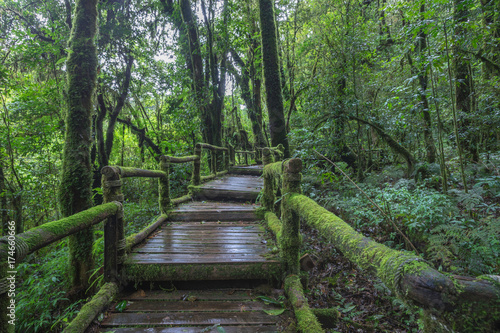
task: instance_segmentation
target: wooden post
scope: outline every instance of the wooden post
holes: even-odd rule
[[[229,149],[229,155],[230,165],[234,166],[235,164],[236,166],[235,153],[235,147],[230,144],[228,145]]]
[[[217,156],[216,151],[212,150],[210,150],[211,162],[211,172],[216,175],[217,173]]]
[[[112,215],[114,216],[109,217],[104,225],[104,278],[105,282],[118,282],[118,265],[117,232],[117,215]]]
[[[160,170],[164,172],[165,176],[158,178],[159,190],[159,206],[161,214],[166,214],[171,207],[170,191],[169,178],[169,166],[170,162],[169,161],[168,156],[160,156]]]
[[[247,152],[244,153],[245,157],[245,164],[248,165],[249,165],[248,154]]]
[[[199,158],[193,162],[192,184],[192,185],[196,186],[200,185],[201,181],[201,155],[201,151],[202,149],[200,143],[196,144],[194,154]]]
[[[272,163],[273,163],[273,158],[271,150],[267,147],[264,147],[262,151],[262,160],[264,165],[266,165]]]
[[[120,272],[122,264],[125,258],[125,249],[126,243],[124,229],[124,224],[123,207],[117,213],[114,221],[108,220],[105,225],[105,233],[113,233],[107,236],[110,242],[114,239],[114,241],[116,248],[116,275],[109,277],[120,281],[121,277]],[[122,182],[120,175],[120,169],[117,167],[107,166],[102,168],[101,172],[102,174],[102,183],[103,199],[104,203],[108,203],[114,201],[120,202],[123,205],[124,197],[121,190]],[[113,275],[113,255],[111,254],[112,257],[107,259],[110,266],[110,274]],[[109,250],[114,251],[111,247],[109,244]],[[112,232],[111,228],[112,228],[116,231]],[[106,227],[109,223],[110,225]]]
[[[294,158],[286,161],[283,165],[283,182],[282,189],[283,197],[281,201],[281,218],[283,227],[281,241],[281,255],[283,262],[284,271],[287,276],[291,274],[298,274],[300,265],[299,262],[299,254],[301,242],[300,239],[300,220],[298,214],[292,211],[292,210],[288,203],[288,196],[292,193],[301,193],[301,180],[302,160]]]
[[[228,150],[224,151],[224,170],[229,170],[230,166],[230,151],[228,146]]]

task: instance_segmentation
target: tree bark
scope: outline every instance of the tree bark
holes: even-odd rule
[[[423,120],[423,131],[428,163],[435,163],[436,159],[436,149],[432,132],[432,124],[429,105],[426,92],[428,84],[428,80],[426,58],[425,52],[427,47],[427,35],[425,32],[424,27],[421,27],[418,33],[417,46],[419,62],[418,67],[418,79],[420,87],[419,92]],[[425,6],[423,3],[420,8],[421,19],[424,20]]]
[[[274,6],[273,1],[269,0],[259,0],[259,7],[261,27],[262,45],[264,72],[266,91],[266,102],[268,110],[271,135],[271,142],[274,147],[281,143],[285,149],[285,158],[290,157],[290,154],[284,114],[283,99],[281,88],[281,84],[277,44],[276,27],[275,23]]]
[[[91,116],[93,109],[92,97],[96,86],[97,66],[97,59],[96,48],[93,41],[97,28],[97,0],[77,0],[73,22],[73,27],[69,43],[70,51],[67,62],[67,77],[68,83],[67,100],[68,108],[65,122],[66,126],[65,145],[63,155],[63,161],[61,183],[59,191],[59,200],[62,214],[66,217],[87,209],[92,206],[92,194],[91,190],[92,178],[92,170],[90,160],[91,136]],[[69,241],[71,278],[72,285],[76,288],[88,288],[89,272],[93,267],[92,251],[93,239],[93,229],[89,228],[71,237]]]
[[[469,74],[469,62],[460,51],[460,46],[461,42],[466,36],[467,31],[466,26],[469,15],[468,3],[464,0],[454,0],[454,10],[453,14],[455,26],[454,33],[455,40],[453,46],[453,65],[455,76],[455,99],[456,111],[458,115],[459,131],[459,135],[463,138],[462,143],[464,148],[468,153],[473,162],[479,162],[478,146],[477,146],[478,140],[472,119],[472,95],[471,78]]]

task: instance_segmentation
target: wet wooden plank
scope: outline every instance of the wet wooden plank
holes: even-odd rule
[[[98,332],[105,333],[172,333],[198,333],[202,332],[211,333],[219,333],[216,326],[211,329],[208,328],[212,326],[181,327],[159,328],[124,328],[102,329]],[[226,333],[267,333],[278,332],[276,325],[235,326],[229,326],[225,325],[220,327],[222,327]]]
[[[122,294],[118,299],[125,300],[123,299],[138,300],[159,300],[170,301],[183,299],[185,295],[191,295],[196,296],[198,301],[240,301],[251,300],[255,298],[252,289],[219,289],[217,290],[176,290],[171,292],[160,290],[155,290],[149,291],[139,290]]]
[[[147,243],[159,243],[166,244],[170,243],[175,244],[218,244],[222,243],[220,239],[205,239],[207,240],[199,239],[190,239],[186,238],[182,239],[169,239],[169,240],[161,238],[153,238],[149,239]],[[260,239],[243,239],[234,238],[230,239],[225,239],[223,243],[230,244],[262,244],[264,241]]]
[[[244,212],[240,211],[208,211],[174,211],[168,214],[168,221],[256,221],[257,217],[254,211],[248,211]]]
[[[257,199],[259,192],[257,191],[236,191],[229,189],[201,189],[199,193],[196,194],[196,198],[200,200],[206,200],[229,199],[235,201],[239,200],[244,201],[254,201]]]
[[[264,309],[276,309],[271,305],[267,305],[260,301],[248,301],[244,302],[232,301],[200,301],[197,299],[193,301],[129,301],[127,306],[124,312],[177,312],[181,311],[202,312],[228,311],[237,312],[260,311]],[[196,297],[196,294],[191,296]]]
[[[182,248],[197,250],[209,249],[220,250],[243,249],[259,249],[268,250],[262,243],[256,244],[244,244],[236,243],[232,244],[220,243],[205,244],[201,243],[191,244],[187,244],[177,243],[177,244],[157,242],[149,242],[145,244],[144,243],[143,247],[148,248],[175,248],[184,249]]]
[[[266,262],[268,259],[258,254],[193,254],[175,253],[171,254],[159,253],[133,253],[128,256],[127,261],[128,264],[203,264],[230,263],[249,263]]]
[[[185,203],[178,206],[176,210],[185,211],[183,210],[204,209],[210,209],[233,210],[248,210],[255,209],[259,207],[259,205],[251,204],[238,203],[224,202],[219,202],[215,201],[207,202],[192,201],[192,202]]]
[[[251,312],[235,313],[231,312],[191,313],[169,313],[112,313],[101,323],[101,327],[107,328],[107,327],[131,325],[137,326],[156,325],[212,325],[216,324],[225,325],[271,324],[275,324],[279,319],[275,316],[271,316],[262,312]]]
[[[241,248],[237,249],[219,248],[200,248],[166,247],[142,247],[140,248],[134,249],[133,253],[168,253],[191,254],[196,254],[200,253],[205,254],[211,253],[212,254],[264,254],[268,252],[268,250],[260,248]]]
[[[214,240],[218,240],[222,241],[229,240],[244,240],[242,241],[251,240],[260,240],[263,233],[259,234],[259,233],[207,233],[204,234],[200,233],[178,233],[160,232],[153,238],[159,238],[164,239],[168,241],[173,240],[180,240],[184,239],[191,240],[208,240],[206,241]]]

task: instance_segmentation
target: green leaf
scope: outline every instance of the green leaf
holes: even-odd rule
[[[275,309],[263,310],[266,314],[271,315],[275,315],[273,316],[281,315],[286,309],[284,308],[280,308],[282,309]]]
[[[122,312],[126,309],[128,303],[127,300],[124,300],[120,302],[115,306],[115,310],[116,310],[121,313]]]
[[[266,304],[273,304],[282,307],[284,306],[284,303],[282,301],[278,301],[273,299],[266,296],[257,296],[257,298],[258,298],[264,302]]]

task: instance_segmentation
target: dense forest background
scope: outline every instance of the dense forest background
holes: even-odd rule
[[[274,2],[278,41],[278,58],[284,123],[279,131],[290,146],[290,155],[305,161],[303,191],[365,234],[388,246],[416,251],[441,271],[472,276],[499,273],[500,265],[500,0],[410,0],[279,0]],[[180,156],[191,154],[196,141],[247,149],[276,145],[273,115],[266,101],[258,1],[168,0],[104,0],[98,2],[98,30],[95,41],[98,56],[97,91],[93,98],[91,164],[94,172],[93,203],[101,203],[100,170],[106,164],[158,169],[158,156],[164,153]],[[18,233],[62,217],[57,194],[61,176],[67,104],[67,60],[74,2],[70,0],[16,1],[0,0],[0,216],[3,229],[14,219]],[[18,266],[18,332],[58,332],[76,314],[83,301],[78,299],[67,278],[68,247],[65,241],[33,255]],[[136,232],[158,214],[156,182],[130,179],[125,186],[127,233]],[[89,291],[102,281],[102,230],[95,230],[94,254],[96,261],[88,283]],[[171,169],[173,196],[182,195],[191,174],[190,166],[178,166]],[[312,299],[336,284],[323,279],[309,292]],[[347,321],[364,317],[348,304],[342,304]],[[406,317],[408,327],[417,327],[415,316]],[[392,226],[396,224],[411,242],[406,241]],[[315,251],[307,242],[304,251]],[[382,319],[374,315],[371,322]]]

